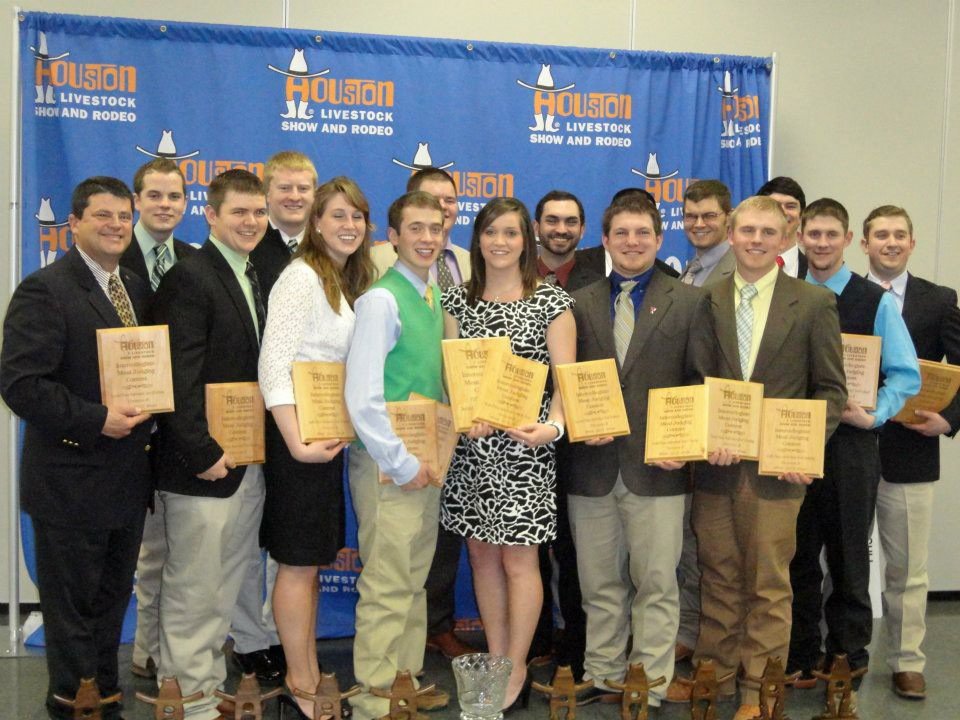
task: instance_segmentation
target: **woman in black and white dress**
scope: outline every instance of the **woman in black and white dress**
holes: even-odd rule
[[[334,439],[303,444],[299,436],[291,375],[293,361],[345,362],[354,327],[353,302],[371,284],[375,273],[370,257],[369,204],[357,185],[347,177],[337,177],[321,185],[317,191],[304,240],[271,291],[268,316],[259,361],[259,384],[273,421],[267,421],[266,499],[261,534],[264,545],[279,566],[272,602],[277,627],[287,662],[286,685],[291,694],[286,704],[299,703],[302,711],[309,704],[292,696],[295,689],[314,691],[320,678],[316,646],[316,620],[318,597],[318,566],[332,563],[344,542],[344,501],[342,483],[344,441]]]
[[[445,482],[441,511],[442,526],[467,538],[476,595],[491,653],[510,657],[514,665],[506,696],[506,707],[526,700],[528,689],[525,661],[542,606],[543,592],[539,572],[538,545],[556,537],[555,464],[553,443],[563,435],[563,411],[558,392],[544,392],[538,422],[500,432],[479,422],[460,441]],[[559,286],[537,282],[537,250],[532,225],[526,208],[514,198],[497,198],[486,205],[476,218],[471,245],[472,280],[443,294],[447,338],[509,337],[513,354],[548,365],[575,361],[576,328],[571,310],[573,300]]]

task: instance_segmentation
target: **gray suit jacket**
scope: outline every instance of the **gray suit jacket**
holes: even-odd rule
[[[669,472],[643,463],[644,456],[648,391],[652,388],[677,386],[700,382],[706,368],[697,367],[691,345],[696,316],[707,313],[706,295],[699,289],[687,286],[655,269],[638,314],[632,338],[619,374],[631,431],[630,435],[616,438],[611,444],[598,447],[572,442],[569,449],[567,489],[571,494],[596,497],[609,493],[620,473],[627,488],[636,495],[655,496],[678,495],[686,492],[689,476],[686,470]],[[616,357],[611,314],[609,279],[604,278],[573,293],[576,303],[573,309],[577,327],[577,361],[587,361]]]
[[[773,398],[822,399],[827,401],[827,422],[825,443],[836,428],[847,397],[843,365],[838,314],[834,292],[790,277],[781,270],[778,274],[769,312],[751,380],[764,384],[764,396]],[[707,375],[742,380],[735,322],[734,279],[732,275],[727,280],[708,289],[709,312],[696,336],[696,349],[699,364],[708,368]],[[697,462],[694,471],[696,491],[724,493],[733,491],[741,475],[741,466],[717,467]],[[757,495],[769,499],[803,496],[806,487],[786,483],[774,477],[757,476],[757,462],[742,461],[756,484]]]

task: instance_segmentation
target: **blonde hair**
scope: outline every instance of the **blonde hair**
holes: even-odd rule
[[[264,189],[269,190],[273,177],[279,170],[300,171],[309,171],[313,177],[313,184],[316,185],[318,181],[318,175],[315,166],[309,157],[300,152],[287,150],[279,152],[270,157],[265,165],[263,179]]]

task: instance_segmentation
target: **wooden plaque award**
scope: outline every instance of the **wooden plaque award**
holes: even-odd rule
[[[122,403],[138,408],[142,412],[155,414],[174,411],[174,401],[168,325],[97,329],[97,339],[101,400],[104,405]]]
[[[386,406],[392,428],[397,436],[402,440],[408,452],[416,457],[438,474],[439,469],[437,427],[437,402],[431,399],[417,399],[404,401],[387,402]],[[393,480],[379,471],[379,480],[381,484],[391,484]]]
[[[299,432],[301,441],[306,444],[314,441],[336,439],[347,441],[354,440],[356,436],[349,417],[344,399],[345,363],[312,361],[310,362],[293,362],[292,367],[292,376]]]
[[[826,400],[764,398],[763,403],[763,414],[758,474],[776,476],[789,472],[797,472],[818,478],[823,476],[826,417]]]
[[[214,383],[205,385],[206,415],[209,433],[237,465],[257,464],[265,461],[264,425],[265,413],[263,400],[257,382],[238,382],[234,383]]]
[[[842,333],[843,361],[849,400],[867,410],[872,410],[876,408],[881,356],[882,337],[878,336]]]
[[[571,442],[604,437],[628,435],[630,430],[615,359],[609,359],[556,365],[556,373],[563,404],[566,429]]]
[[[455,428],[458,433],[468,431],[474,423],[476,403],[490,351],[511,350],[509,337],[499,336],[487,338],[442,340],[442,348],[445,379],[455,420]]]
[[[477,401],[474,420],[486,423],[501,430],[523,426],[537,422],[549,369],[548,365],[513,355],[509,350],[501,350],[490,354]]]
[[[453,412],[450,406],[439,402],[435,402],[436,408],[437,448],[437,470],[438,480],[434,485],[441,487],[452,460],[460,435],[455,429]],[[431,401],[427,397],[411,392],[407,400],[414,400]]]
[[[706,378],[703,385],[653,389],[649,391],[644,462],[706,460],[709,454],[718,448],[725,448],[745,459],[757,459],[759,452],[760,422],[763,392],[763,384],[717,378]]]
[[[910,423],[916,423],[923,420],[915,414],[914,410],[925,410],[933,412],[939,412],[952,402],[957,392],[960,388],[960,366],[953,365],[920,359],[919,362],[922,386],[920,392],[915,396],[907,400],[903,408],[892,419],[897,422]]]

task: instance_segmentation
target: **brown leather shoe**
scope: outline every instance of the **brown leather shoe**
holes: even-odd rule
[[[426,639],[426,649],[428,650],[442,653],[444,657],[451,660],[462,655],[478,653],[480,651],[465,643],[458,638],[452,630],[446,632],[430,636]]]
[[[675,679],[669,685],[663,699],[665,702],[676,703],[689,703],[692,695],[692,684],[682,683]]]
[[[449,694],[443,690],[436,688],[422,695],[418,695],[417,700],[418,709],[424,711],[438,710],[446,707],[449,703]]]
[[[899,696],[908,699],[918,700],[926,698],[926,685],[923,673],[919,672],[915,672],[906,671],[892,673],[892,681],[894,692]]]
[[[692,658],[694,649],[678,641],[675,646],[675,662],[679,663],[680,662]]]

